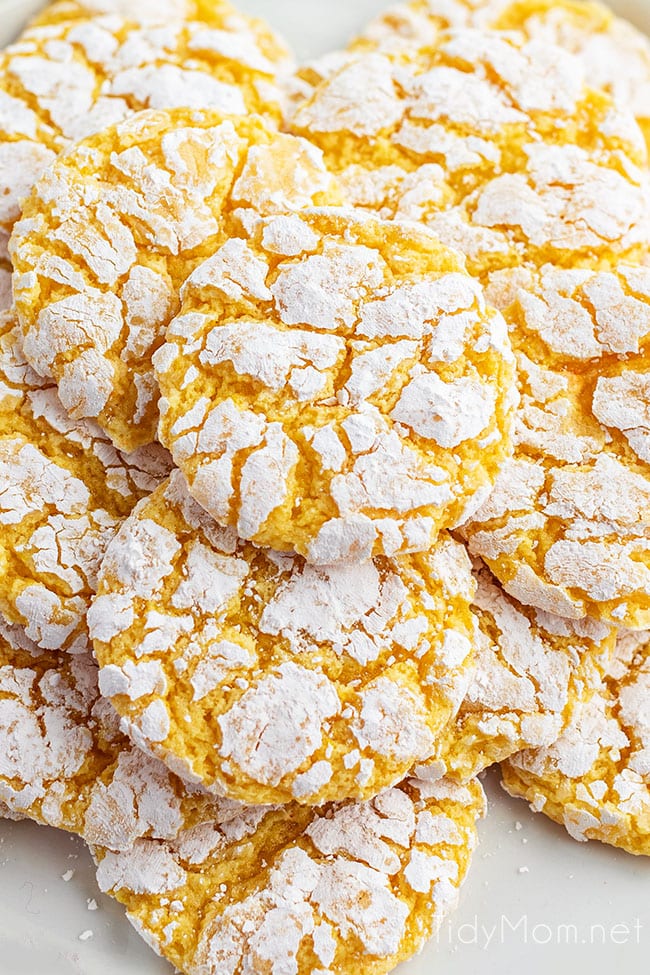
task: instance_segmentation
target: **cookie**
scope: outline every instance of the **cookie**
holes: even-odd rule
[[[86,612],[95,589],[98,567],[108,543],[137,501],[150,492],[169,471],[169,457],[158,445],[140,449],[130,455],[121,455],[93,422],[71,420],[65,412],[51,383],[40,378],[26,365],[12,313],[0,315],[0,611],[10,622],[25,626],[28,637],[45,649],[83,651],[87,648]]]
[[[179,109],[142,112],[81,142],[57,160],[36,185],[13,235],[14,292],[28,360],[41,375],[55,378],[61,400],[73,418],[93,417],[121,449],[130,450],[155,440],[158,417],[157,395],[150,353],[161,344],[165,328],[178,308],[178,290],[188,274],[222,243],[239,232],[242,220],[312,203],[328,202],[335,189],[318,151],[303,141],[279,133],[259,116],[225,116],[213,111]]]
[[[378,54],[362,55],[321,86],[295,117],[313,125],[332,166],[341,169],[344,189],[372,210],[421,220],[468,256],[468,265],[485,286],[487,300],[503,311],[517,355],[521,404],[515,420],[515,455],[503,465],[495,491],[465,530],[473,553],[482,557],[515,599],[557,615],[577,619],[590,615],[634,628],[650,626],[650,581],[648,547],[648,308],[647,271],[650,231],[650,194],[643,139],[637,125],[605,94],[585,88],[579,62],[565,51],[512,35],[464,30],[442,35],[437,47],[401,57]],[[359,91],[382,90],[377,103],[343,100],[356,73]]]
[[[0,54],[0,257],[6,256],[6,240],[20,212],[21,200],[28,195],[38,177],[63,148],[142,109],[201,108],[234,114],[261,112],[276,121],[280,116],[282,98],[276,75],[287,70],[287,51],[255,22],[224,10],[213,27],[200,22],[167,21],[161,24],[144,24],[117,16],[84,18],[28,29],[17,42]]]
[[[523,606],[506,594],[486,567],[477,563],[474,572],[478,585],[472,608],[478,621],[475,640],[475,660],[467,693],[457,716],[436,743],[434,755],[425,764],[415,767],[420,778],[434,779],[447,776],[466,782],[488,767],[526,749],[552,746],[567,725],[574,704],[587,687],[597,687],[613,654],[617,632],[605,623],[592,620],[569,620]]]
[[[27,638],[20,627],[11,627],[0,620],[0,787],[1,815],[28,819],[81,835],[85,840],[115,850],[129,850],[138,838],[174,839],[182,830],[215,818],[216,801],[199,790],[189,788],[155,759],[141,752],[119,731],[119,720],[111,706],[99,696],[97,666],[89,649],[77,656],[40,650]]]
[[[306,132],[325,152],[326,162],[340,177],[347,200],[384,217],[420,221],[435,231],[445,243],[466,255],[470,271],[486,282],[492,272],[504,268],[539,267],[547,263],[594,266],[594,262],[642,258],[650,238],[650,212],[646,149],[642,134],[631,115],[604,93],[585,87],[581,62],[563,50],[513,34],[461,30],[443,34],[437,46],[401,56],[374,53],[358,55],[321,85],[294,113],[291,125],[296,133]]]
[[[0,157],[3,193],[0,199],[0,254],[6,250],[6,240],[19,211],[21,198],[28,194],[39,175],[70,142],[142,108],[189,105],[231,111],[262,110],[277,118],[280,95],[274,81],[277,71],[286,69],[287,56],[283,46],[258,24],[224,9],[213,30],[201,23],[172,22],[148,27],[113,16],[30,29],[0,57]]]
[[[511,795],[525,798],[535,811],[540,811],[565,827],[573,838],[580,841],[591,839],[614,845],[634,854],[650,855],[650,634],[621,631],[615,654],[604,680],[595,688],[586,687],[584,696],[575,703],[568,727],[555,744],[547,749],[524,751],[503,765],[503,786]]]
[[[373,20],[351,46],[351,50],[372,49],[398,52],[435,44],[442,29],[467,27],[521,31],[530,39],[563,47],[581,59],[591,84],[610,93],[634,113],[647,139],[650,134],[650,42],[645,35],[624,19],[615,16],[609,8],[601,4],[571,0],[440,0],[413,0],[413,2],[395,6]]]
[[[515,374],[502,317],[486,306],[480,288],[465,272],[462,260],[430,234],[413,226],[380,222],[344,209],[328,208],[265,221],[245,240],[228,240],[194,271],[183,287],[181,309],[153,363],[162,394],[159,436],[185,474],[191,494],[221,524],[234,527],[241,537],[281,551],[294,550],[312,563],[327,565],[426,550],[443,530],[465,519],[489,492],[503,459],[509,455]]]
[[[152,947],[188,975],[223,975],[236,972],[353,975],[361,971],[380,975],[418,952],[454,907],[477,841],[476,826],[484,811],[484,794],[477,780],[464,787],[444,782],[432,784],[412,779],[364,804],[338,803],[316,809],[289,807],[267,811],[255,806],[218,816],[213,824],[188,831],[171,843],[140,840],[128,854],[96,852],[99,887],[125,905],[129,920]]]
[[[455,714],[465,694],[471,661],[473,579],[465,549],[447,536],[426,554],[391,561],[383,557],[363,565],[317,568],[298,557],[262,550],[238,540],[232,529],[222,529],[188,496],[181,473],[175,470],[169,481],[136,508],[109,548],[102,566],[98,593],[89,616],[103,694],[111,699],[132,739],[185,778],[231,798],[256,803],[315,803],[344,798],[368,798],[402,779],[412,766],[432,754],[436,737]]]
[[[501,305],[515,297],[506,314],[517,356],[521,399],[515,426],[515,455],[504,463],[492,495],[463,530],[472,552],[483,557],[515,598],[564,617],[579,619],[588,614],[634,628],[650,628],[650,268],[621,263],[609,272],[545,267],[535,275],[508,273],[494,279],[490,294]]]

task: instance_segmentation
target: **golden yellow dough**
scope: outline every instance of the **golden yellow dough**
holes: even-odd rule
[[[36,371],[55,380],[63,403],[73,417],[93,417],[121,449],[131,449],[156,439],[158,395],[151,366],[151,354],[161,343],[166,326],[178,308],[178,292],[187,275],[222,242],[238,232],[248,217],[330,200],[332,182],[316,149],[296,138],[281,134],[259,116],[224,116],[216,111],[183,109],[142,112],[81,142],[55,162],[34,187],[12,239],[15,300],[24,337],[24,352]]]
[[[316,803],[345,798],[366,799],[401,780],[413,765],[432,755],[436,738],[456,713],[466,692],[472,660],[473,618],[469,607],[475,589],[465,548],[445,535],[428,553],[389,560],[382,556],[361,565],[313,567],[298,557],[260,549],[237,539],[233,529],[221,529],[188,495],[181,472],[175,470],[169,481],[138,506],[109,548],[101,569],[99,590],[88,618],[100,669],[100,689],[112,701],[132,739],[185,778],[231,798],[256,803]]]
[[[650,856],[650,634],[621,631],[615,654],[603,680],[595,686],[585,685],[585,692],[574,704],[569,725],[555,744],[545,749],[524,751],[503,765],[503,785],[511,795],[525,798],[535,811],[540,811],[565,827],[576,841],[596,840],[619,847],[633,854]]]
[[[478,780],[463,787],[444,781],[432,784],[411,779],[364,804],[333,803],[319,809],[291,806],[278,809],[227,806],[213,823],[184,833],[173,843],[139,840],[128,854],[115,854],[96,849],[99,887],[122,903],[132,924],[157,952],[188,975],[220,975],[242,971],[273,975],[327,972],[336,975],[382,975],[418,952],[456,904],[477,840],[477,821],[483,816],[485,799]]]
[[[486,307],[480,287],[467,275],[457,254],[440,245],[436,237],[416,227],[378,221],[344,209],[330,208],[262,221],[245,240],[228,240],[194,271],[182,288],[181,308],[153,362],[162,394],[159,436],[185,474],[191,494],[220,524],[233,526],[241,537],[282,551],[294,550],[313,563],[332,564],[427,550],[442,530],[463,521],[486,497],[510,449],[510,427],[514,403],[514,370],[502,316]]]
[[[485,284],[487,300],[503,311],[518,358],[521,405],[515,419],[515,455],[503,465],[494,493],[465,530],[473,553],[483,558],[511,594],[522,602],[574,620],[590,615],[635,628],[650,626],[650,400],[648,346],[650,331],[650,279],[647,271],[650,237],[650,185],[644,139],[632,117],[605,93],[587,88],[579,61],[561,49],[498,32],[461,30],[440,35],[434,47],[397,55],[374,52],[359,55],[320,85],[294,114],[294,131],[308,129],[340,176],[347,198],[383,215],[419,219],[467,256],[469,269]],[[344,93],[353,90],[368,94],[353,100]]]
[[[161,763],[137,749],[119,729],[119,718],[99,693],[97,667],[89,647],[75,655],[41,650],[27,638],[22,628],[0,621],[0,803],[12,817],[21,817],[81,835],[87,842],[100,844],[114,850],[129,850],[138,838],[174,839],[182,829],[214,819],[217,801],[197,789],[189,789]]]
[[[233,114],[259,112],[276,121],[280,114],[281,95],[276,76],[287,71],[287,53],[264,26],[232,11],[227,4],[211,22],[163,19],[159,24],[138,21],[138,11],[144,13],[139,0],[120,15],[75,18],[28,28],[18,41],[0,53],[0,259],[6,259],[7,239],[20,212],[21,202],[56,155],[75,142],[142,109],[201,108]]]
[[[80,651],[87,649],[86,613],[96,586],[99,564],[114,533],[138,500],[149,493],[170,470],[169,456],[157,445],[140,449],[130,455],[120,454],[96,425],[87,421],[72,421],[63,409],[52,384],[36,375],[24,361],[18,330],[11,313],[0,314],[0,613],[13,623],[25,626],[28,637],[46,649]]]
[[[447,28],[472,28],[522,31],[527,37],[541,44],[555,44],[576,55],[583,62],[590,84],[607,91],[634,113],[646,137],[650,140],[650,42],[646,35],[604,5],[576,0],[444,0],[413,0],[409,3],[397,4],[371,22],[349,47],[350,51],[375,49],[398,52],[435,43],[441,31]]]
[[[505,593],[486,567],[477,563],[474,570],[478,588],[472,607],[478,623],[474,644],[475,652],[468,690],[457,716],[438,740],[433,757],[415,770],[422,778],[435,779],[446,776],[466,782],[488,767],[523,750],[552,746],[568,724],[577,700],[589,689],[598,686],[611,659],[616,641],[616,630],[604,623],[589,619],[569,620],[522,605]]]

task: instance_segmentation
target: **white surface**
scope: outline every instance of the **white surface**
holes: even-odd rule
[[[570,973],[647,975],[650,965],[650,860],[632,857],[595,843],[579,844],[569,839],[563,830],[501,793],[496,775],[489,776],[490,812],[481,829],[481,841],[460,908],[443,929],[437,944],[430,944],[421,956],[400,969],[400,975],[427,975],[435,971],[449,975],[508,974],[566,975]],[[164,975],[173,969],[155,957],[133,932],[115,903],[97,893],[91,860],[79,839],[24,823],[0,822],[0,975]],[[345,42],[368,18],[386,5],[378,0],[241,0],[240,8],[265,17],[288,38],[302,57],[313,57]],[[35,0],[0,0],[0,43],[7,40],[31,11],[41,5]],[[650,0],[621,0],[615,6],[650,31]],[[96,898],[100,910],[88,912],[87,899]],[[76,872],[68,884],[61,878],[70,868]],[[81,942],[78,935],[92,929],[92,939]]]

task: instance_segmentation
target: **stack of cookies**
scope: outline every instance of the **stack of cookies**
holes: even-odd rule
[[[299,68],[271,29],[219,0],[56,0],[1,57],[0,72],[0,813],[78,833],[91,845],[101,889],[118,899],[146,941],[187,975],[349,975],[387,972],[419,950],[452,908],[469,866],[485,804],[479,774],[500,762],[506,789],[565,826],[572,836],[650,853],[650,42],[601,7],[568,0],[417,0],[385,13],[345,50]]]

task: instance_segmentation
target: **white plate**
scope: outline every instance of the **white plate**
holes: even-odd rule
[[[436,970],[447,975],[514,973],[567,975],[575,970],[601,975],[617,970],[630,975],[648,975],[650,951],[650,859],[632,857],[596,843],[578,844],[545,818],[531,814],[524,803],[509,799],[500,791],[496,774],[487,777],[491,811],[481,830],[481,842],[459,910],[419,957],[401,968],[400,975],[428,975]],[[29,824],[0,822],[0,975],[116,975],[169,975],[172,967],[156,958],[131,929],[117,904],[97,892],[91,860],[79,839]],[[301,57],[312,57],[344,43],[368,18],[386,6],[379,0],[240,0],[241,9],[266,17],[295,47]],[[39,0],[0,0],[0,43],[7,43],[32,11],[41,7]],[[650,0],[621,0],[613,5],[650,32]],[[95,898],[100,909],[89,912],[88,900]],[[74,875],[67,883],[61,878],[72,868]],[[88,940],[78,940],[87,931],[93,932]]]

